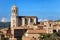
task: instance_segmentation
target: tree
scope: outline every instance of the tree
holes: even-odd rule
[[[57,33],[52,33],[54,34],[40,34],[39,40],[57,40],[57,36],[58,37]]]
[[[4,40],[9,40],[8,36],[7,38],[4,38]]]
[[[17,37],[17,40],[21,40],[23,39],[19,37],[18,39]]]

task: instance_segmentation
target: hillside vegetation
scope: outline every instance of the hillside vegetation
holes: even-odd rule
[[[10,27],[10,22],[0,22],[0,29],[3,28]]]

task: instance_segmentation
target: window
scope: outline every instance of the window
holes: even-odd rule
[[[50,26],[51,28],[51,24],[49,24]]]
[[[15,13],[15,10],[14,11]]]
[[[54,30],[53,29],[53,33],[56,33],[58,31]]]
[[[12,26],[15,27],[15,25]]]
[[[25,24],[28,25],[28,19],[25,19]]]
[[[43,26],[38,26],[38,28],[42,30],[43,28]]]
[[[31,22],[35,21],[31,18],[30,21]]]
[[[50,30],[50,32],[51,32],[51,31]]]
[[[12,10],[13,14],[15,11],[16,10]]]
[[[15,20],[13,20],[13,25],[15,22]]]
[[[17,9],[16,12],[17,14]]]

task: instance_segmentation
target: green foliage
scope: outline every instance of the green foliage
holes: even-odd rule
[[[4,40],[9,40],[9,38],[4,38]]]
[[[17,40],[21,40],[23,39],[19,37],[18,39],[17,37]]]
[[[46,40],[50,39],[50,35],[52,34],[40,34],[40,40],[44,40],[42,39]]]
[[[40,35],[39,39],[42,40],[56,40],[58,36],[57,33],[52,33],[54,34],[40,34]]]
[[[0,36],[1,36],[1,40],[9,40],[9,38],[8,37],[4,38],[6,37],[2,34]]]
[[[0,22],[0,29],[10,27],[10,22]]]

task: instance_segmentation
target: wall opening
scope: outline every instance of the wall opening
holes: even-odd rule
[[[56,33],[58,31],[54,30],[53,29],[53,33]]]

